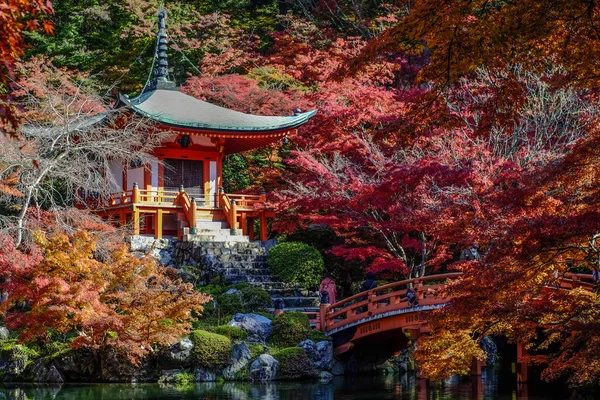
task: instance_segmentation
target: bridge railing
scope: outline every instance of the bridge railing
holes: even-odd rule
[[[326,307],[321,318],[321,330],[325,332],[344,326],[365,318],[384,313],[409,307],[406,295],[408,287],[412,284],[419,305],[429,305],[443,303],[444,299],[438,296],[439,290],[446,286],[448,280],[458,278],[462,273],[459,272],[428,276],[400,281],[381,286],[368,291],[362,292]]]

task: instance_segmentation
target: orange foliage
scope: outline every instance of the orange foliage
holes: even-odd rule
[[[200,313],[208,297],[194,291],[192,285],[184,283],[167,269],[160,268],[152,258],[137,259],[123,246],[112,253],[112,260],[103,263],[95,259],[96,241],[92,235],[85,231],[79,231],[71,237],[58,233],[47,238],[38,232],[35,238],[43,253],[43,259],[39,254],[29,262],[14,263],[7,260],[16,257],[28,257],[17,251],[7,240],[0,253],[0,272],[5,280],[2,290],[8,293],[8,299],[0,305],[8,328],[21,330],[20,341],[27,342],[38,340],[46,340],[53,331],[75,336],[71,345],[75,348],[84,347],[95,350],[110,347],[115,348],[125,354],[133,363],[137,363],[146,354],[153,351],[157,345],[168,345],[190,330],[193,313]]]

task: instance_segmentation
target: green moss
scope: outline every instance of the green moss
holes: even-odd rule
[[[326,341],[330,340],[330,338],[322,332],[318,331],[313,329],[309,335],[308,339],[312,340],[313,342],[318,343],[316,342]]]
[[[317,373],[304,349],[297,347],[289,347],[281,350],[273,356],[279,361],[278,379],[292,379],[311,378],[315,377]]]
[[[260,344],[248,344],[249,347],[251,355],[251,360],[254,360],[259,356],[265,352],[264,346]]]
[[[266,312],[254,312],[255,314],[260,315],[269,319],[269,320],[273,320],[275,318],[273,314]]]
[[[16,352],[21,353],[25,355],[30,359],[34,359],[39,357],[39,352],[22,344],[18,344],[16,339],[7,339],[9,340],[0,341],[0,354],[4,355],[12,352]]]
[[[308,338],[312,332],[310,325],[308,316],[299,312],[288,312],[279,315],[273,319],[270,342],[276,345],[286,347],[291,346],[295,346],[302,341]]]
[[[229,361],[232,349],[232,344],[230,339],[225,336],[201,330],[194,330],[189,336],[194,345],[192,356],[195,363],[200,366],[207,369],[212,370],[218,369],[224,367]]]
[[[218,326],[213,326],[205,327],[204,330],[221,335],[225,336],[232,340],[243,340],[247,339],[249,333],[240,328],[229,325],[222,325]]]
[[[268,264],[274,273],[285,282],[308,288],[316,288],[321,280],[325,270],[324,260],[318,250],[304,243],[298,242],[285,242],[277,245],[269,250],[268,259]]]
[[[179,372],[175,377],[175,384],[178,386],[186,386],[193,385],[195,381],[195,377],[192,373],[188,372]]]

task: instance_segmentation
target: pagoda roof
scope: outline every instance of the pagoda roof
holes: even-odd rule
[[[126,106],[142,116],[166,125],[188,131],[212,131],[248,133],[271,132],[278,132],[290,130],[301,126],[316,114],[316,110],[297,114],[292,116],[262,116],[243,113],[215,105],[198,99],[181,92],[176,89],[158,89],[146,92],[133,99],[121,95],[120,100]]]

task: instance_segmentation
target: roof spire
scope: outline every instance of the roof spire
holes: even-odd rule
[[[166,25],[167,13],[164,8],[160,8],[158,12],[158,30],[157,37],[156,62],[154,72],[153,89],[171,89],[175,88],[175,83],[168,80],[168,56],[167,52],[168,48],[167,43]]]

